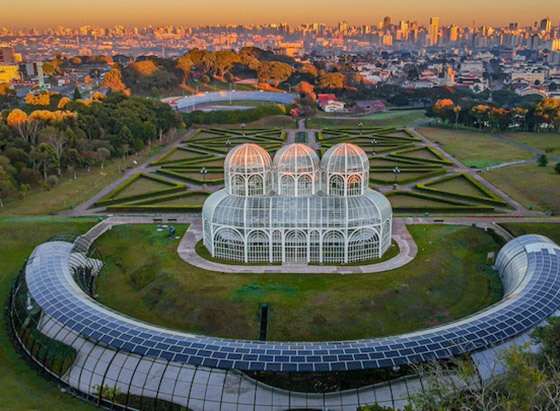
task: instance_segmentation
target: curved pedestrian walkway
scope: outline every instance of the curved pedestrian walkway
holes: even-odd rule
[[[394,219],[393,238],[397,243],[400,250],[399,254],[391,259],[380,263],[357,266],[340,266],[293,264],[271,265],[245,265],[223,264],[207,260],[199,255],[196,251],[196,244],[203,238],[202,223],[200,219],[196,219],[190,225],[178,248],[179,257],[186,262],[197,267],[210,271],[234,273],[295,273],[318,274],[353,274],[374,273],[388,271],[404,266],[416,257],[418,250],[417,246],[402,219]]]

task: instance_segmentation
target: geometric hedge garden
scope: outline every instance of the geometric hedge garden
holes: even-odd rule
[[[200,211],[205,200],[209,194],[223,187],[224,183],[223,168],[225,158],[229,150],[237,145],[249,142],[259,144],[272,153],[277,151],[285,140],[286,134],[278,128],[228,129],[211,128],[200,129],[186,139],[182,144],[171,150],[157,160],[153,161],[145,172],[136,175],[122,184],[96,203],[93,207],[106,207],[107,211],[122,212],[193,212]],[[202,167],[206,169],[207,174],[201,174]]]
[[[373,127],[339,127],[324,129],[316,133],[319,157],[335,144],[349,142],[361,146],[370,158],[370,185],[383,193],[390,199],[395,213],[478,213],[505,212],[508,206],[506,202],[467,173],[457,173],[450,162],[437,150],[427,146],[418,138],[404,129]],[[223,166],[225,157],[231,148],[246,142],[256,143],[264,147],[272,156],[280,149],[286,138],[286,133],[278,128],[253,128],[249,129],[210,128],[197,130],[181,144],[150,164],[149,168],[129,179],[96,203],[94,207],[106,207],[107,211],[124,212],[199,212],[207,196],[224,186]],[[395,167],[399,168],[397,191],[392,189],[396,174],[392,171]],[[306,133],[298,133],[295,140],[306,140]],[[207,174],[201,175],[201,168],[206,168]]]
[[[504,211],[509,206],[504,200],[466,173],[458,173],[453,170],[453,164],[444,157],[436,150],[427,146],[418,138],[404,129],[369,127],[341,127],[337,128],[325,128],[316,136],[321,144],[321,153],[325,152],[329,147],[340,142],[350,142],[361,146],[370,157],[370,185],[383,193],[389,198],[395,213],[487,213]],[[399,167],[397,190],[393,190],[395,176],[394,167]]]

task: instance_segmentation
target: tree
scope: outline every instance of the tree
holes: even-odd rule
[[[43,180],[46,181],[47,177],[47,173],[50,167],[54,164],[56,164],[55,159],[55,154],[53,149],[50,145],[45,143],[41,143],[36,147],[32,150],[31,155],[37,165],[39,169],[43,171]]]
[[[52,148],[54,160],[57,169],[57,173],[60,177],[62,175],[61,171],[62,157],[66,148],[68,141],[68,135],[64,133],[52,126],[49,126],[42,130],[39,136],[39,140],[51,146]]]
[[[214,66],[213,68],[215,68],[218,75],[223,76],[231,70],[234,64],[241,62],[240,57],[235,52],[229,51],[219,51],[215,53]]]
[[[346,78],[343,74],[339,73],[328,73],[320,76],[318,80],[317,87],[321,89],[326,89],[331,90],[340,89],[344,88]]]
[[[16,187],[14,186],[12,178],[4,168],[4,167],[0,165],[0,201],[7,198],[14,196],[17,191]]]
[[[8,84],[0,84],[0,110],[7,108],[16,107],[18,104],[18,98],[15,90]]]
[[[547,166],[549,161],[547,156],[545,154],[541,154],[538,159],[538,163],[540,167],[545,167]]]
[[[47,92],[42,92],[36,95],[31,93],[28,93],[24,99],[24,101],[27,105],[32,106],[49,106],[50,104],[50,94]]]
[[[183,85],[186,85],[187,80],[190,78],[191,71],[194,66],[194,64],[189,54],[185,52],[185,54],[181,56],[176,60],[176,64],[178,68],[182,71],[183,75]]]
[[[529,110],[524,108],[515,108],[512,110],[513,118],[517,120],[521,123],[522,131],[525,131],[526,120]]]
[[[101,163],[101,169],[105,168],[104,167],[104,162],[108,159],[110,158],[110,152],[107,148],[101,147],[97,149],[97,157]]]
[[[110,71],[106,73],[103,79],[103,86],[108,87],[111,91],[116,92],[124,92],[126,89],[126,85],[124,84],[121,72],[117,68],[113,67]]]
[[[132,146],[134,142],[134,137],[131,131],[127,126],[123,126],[119,133],[118,138],[118,140],[121,146],[125,144],[127,144],[130,146]]]
[[[82,98],[82,96],[78,88],[76,87],[73,94],[73,100],[76,101]]]
[[[316,99],[316,95],[314,91],[314,86],[309,83],[305,81],[301,81],[296,87],[296,90],[300,95],[305,96],[309,96],[314,102]]]
[[[442,100],[437,100],[433,107],[433,111],[436,117],[441,118],[442,122],[451,121],[451,118],[455,116],[453,115],[454,111],[454,102],[449,99],[440,99]]]
[[[63,97],[59,102],[57,106],[57,107],[59,110],[63,110],[67,105],[69,103],[72,101],[71,99],[67,97]]]
[[[560,124],[560,101],[556,99],[549,98],[545,98],[537,103],[535,107],[535,114],[540,124],[545,124],[552,128],[558,128]]]
[[[560,162],[558,162],[555,167],[555,169],[556,173],[560,174]]]
[[[7,117],[7,124],[16,131],[19,136],[21,140],[27,143],[35,144],[36,141],[39,123],[38,122],[28,118],[26,113],[19,109],[14,109]]]
[[[274,86],[277,87],[282,82],[288,79],[292,74],[293,70],[291,66],[285,63],[279,62],[262,62],[257,69],[257,76],[260,83],[270,83],[270,81],[274,81]]]
[[[454,128],[456,129],[458,126],[460,115],[462,108],[460,105],[458,105],[453,108],[453,111],[455,115],[455,119]]]
[[[484,105],[476,105],[470,109],[470,113],[476,120],[479,126],[479,131],[482,131],[482,129],[488,118],[488,115],[489,107]]]

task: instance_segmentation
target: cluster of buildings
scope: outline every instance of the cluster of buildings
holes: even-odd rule
[[[75,28],[58,27],[41,31],[34,28],[26,30],[13,30],[6,28],[0,29],[0,81],[24,85],[34,84],[59,86],[82,84],[85,78],[91,78],[89,66],[83,73],[78,66],[45,83],[41,62],[52,58],[57,53],[64,57],[110,55],[115,62],[126,64],[133,58],[155,55],[172,59],[190,49],[227,50],[254,46],[292,57],[299,61],[319,64],[328,70],[345,59],[351,62],[352,68],[367,85],[390,84],[414,89],[447,86],[470,89],[476,92],[510,87],[521,95],[534,94],[556,97],[560,78],[560,26],[553,26],[551,19],[545,18],[526,28],[514,22],[505,27],[459,27],[455,25],[442,25],[437,17],[430,18],[428,25],[420,25],[415,21],[392,21],[389,16],[376,25],[353,26],[344,21],[335,26],[313,23],[291,26],[287,24],[200,26],[196,27],[166,26],[140,28],[120,26],[109,28],[90,26]],[[326,96],[319,105],[326,111],[344,111],[343,103]]]
[[[390,17],[386,17],[376,25],[351,25],[344,21],[333,27],[320,23],[307,23],[295,26],[286,24],[246,25],[229,24],[225,25],[188,27],[181,26],[133,27],[117,26],[110,28],[95,26],[84,26],[76,28],[58,27],[40,31],[34,28],[24,30],[0,29],[0,39],[8,42],[31,59],[40,59],[51,56],[53,52],[62,52],[74,55],[105,54],[109,52],[130,55],[156,53],[171,57],[183,53],[185,49],[196,48],[216,50],[238,49],[252,46],[275,49],[291,56],[300,56],[314,52],[320,54],[358,52],[367,52],[375,48],[418,49],[441,46],[475,49],[493,47],[525,48],[532,50],[560,51],[559,26],[553,26],[551,18],[545,18],[529,27],[522,27],[517,23],[511,23],[506,27],[475,26],[469,27],[460,27],[454,24],[442,25],[438,17],[432,17],[426,26],[417,21],[403,20],[394,23]]]

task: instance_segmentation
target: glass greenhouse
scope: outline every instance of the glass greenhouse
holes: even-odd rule
[[[203,205],[204,244],[213,257],[242,262],[349,263],[380,258],[391,244],[392,210],[389,201],[380,193],[369,188],[369,161],[365,152],[355,144],[341,143],[330,148],[320,161],[315,151],[305,144],[292,144],[284,147],[276,153],[273,162],[267,151],[255,144],[243,144],[232,149],[226,159],[224,167],[225,189],[212,194]]]

